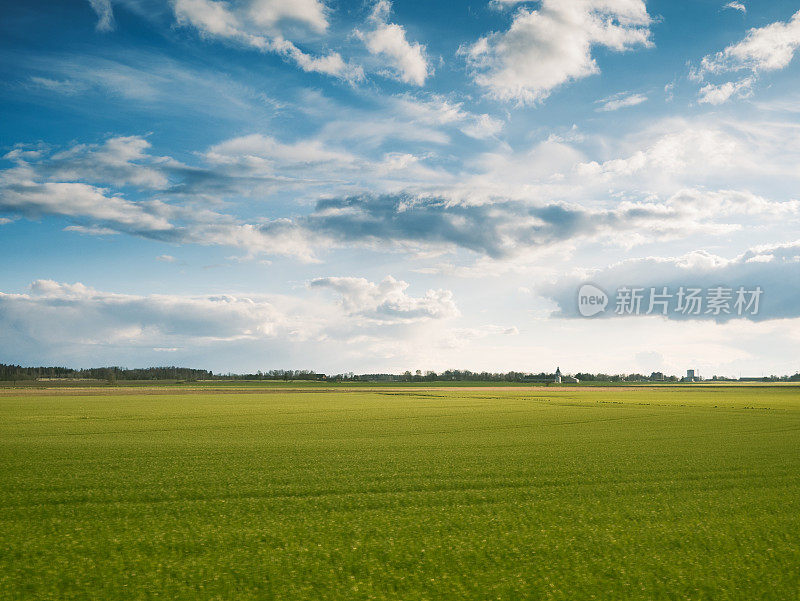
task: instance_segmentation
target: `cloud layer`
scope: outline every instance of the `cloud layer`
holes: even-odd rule
[[[699,288],[705,293],[710,289],[721,287],[732,290],[730,312],[708,312],[704,305],[698,314],[669,310],[663,318],[678,320],[709,320],[721,322],[744,318],[754,321],[800,317],[800,241],[785,244],[754,247],[730,260],[705,251],[697,251],[675,258],[649,257],[627,260],[603,269],[587,273],[579,277],[565,278],[546,290],[546,294],[558,304],[558,316],[578,318],[577,294],[580,285],[588,281],[596,285],[613,297],[615,292],[621,288],[643,288],[646,301],[652,288],[661,293],[665,287],[673,296],[681,288]],[[764,293],[760,295],[758,313],[743,311],[740,316],[733,306],[736,299],[736,291],[741,287],[748,291],[760,288]],[[620,317],[614,310],[612,297],[612,307],[598,317],[632,319],[628,316]]]
[[[79,283],[70,284],[46,280],[33,281],[27,292],[16,294],[0,293],[0,341],[6,349],[25,344],[85,347],[182,348],[188,345],[206,345],[239,341],[277,339],[298,341],[325,338],[349,338],[360,332],[376,333],[380,328],[397,327],[420,322],[447,320],[460,315],[449,290],[430,290],[421,298],[408,294],[408,283],[388,277],[377,284],[362,278],[318,278],[308,285],[313,289],[331,289],[340,300],[336,303],[306,295],[288,297],[280,295],[209,295],[203,296],[118,294],[100,291]]]
[[[652,241],[683,238],[700,233],[715,235],[740,230],[743,219],[797,219],[798,201],[774,201],[743,190],[711,190],[683,187],[664,195],[589,208],[579,202],[549,201],[547,195],[561,189],[585,187],[587,194],[608,182],[637,186],[643,179],[653,184],[667,176],[671,182],[700,165],[705,173],[754,170],[761,177],[765,166],[754,157],[747,163],[744,143],[723,131],[689,129],[659,137],[652,146],[626,157],[600,162],[573,162],[568,173],[574,184],[563,178],[539,187],[522,186],[515,197],[503,197],[494,182],[510,178],[501,172],[467,182],[468,196],[458,182],[446,183],[450,175],[425,166],[414,155],[388,154],[378,162],[314,139],[286,143],[261,134],[238,137],[214,145],[202,154],[203,165],[189,166],[170,157],[151,154],[148,140],[134,136],[110,138],[99,144],[79,144],[63,150],[17,147],[5,156],[15,165],[0,172],[0,210],[32,220],[51,215],[68,219],[70,230],[86,234],[124,233],[160,241],[237,248],[252,256],[261,254],[291,256],[305,261],[316,260],[321,249],[363,247],[406,252],[468,252],[478,257],[505,259],[533,250],[603,241],[628,247]],[[317,198],[305,213],[282,216],[240,215],[226,210],[226,201],[237,197],[264,198],[277,191],[305,193]],[[396,102],[421,122],[438,120],[466,127],[476,126],[475,117],[440,99],[421,104],[402,97]],[[323,189],[345,191],[357,181],[373,189],[383,186],[396,192],[324,195]],[[564,143],[553,143],[555,148],[564,150]],[[765,145],[772,153],[781,149]]]

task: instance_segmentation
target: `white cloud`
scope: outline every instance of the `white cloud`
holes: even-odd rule
[[[121,294],[101,291],[81,283],[64,283],[51,280],[35,280],[25,293],[0,293],[0,344],[6,348],[35,345],[45,348],[65,349],[72,353],[88,347],[100,347],[108,352],[116,347],[143,351],[153,349],[173,349],[275,339],[283,342],[345,340],[359,334],[378,335],[387,330],[401,338],[408,327],[418,323],[446,320],[458,316],[451,292],[444,290],[428,291],[424,296],[414,297],[407,294],[407,284],[388,277],[378,284],[356,278],[321,278],[310,286],[332,288],[342,299],[336,303],[318,297],[251,294],[231,294],[217,295]]]
[[[53,179],[64,180],[102,181],[119,186],[130,185],[152,189],[162,189],[168,185],[168,177],[160,167],[174,162],[167,158],[151,156],[147,152],[151,145],[147,140],[139,136],[122,136],[109,138],[102,144],[80,144],[52,155],[46,170],[49,177]]]
[[[753,75],[782,69],[789,65],[800,43],[800,10],[786,22],[779,21],[759,28],[750,29],[742,40],[715,54],[704,56],[699,67],[690,74],[696,79],[702,80],[706,75],[734,72],[745,70],[750,71]]]
[[[413,321],[428,319],[444,319],[458,316],[459,312],[455,304],[452,293],[448,290],[428,290],[424,297],[412,297],[407,294],[408,283],[387,276],[382,282],[374,283],[363,278],[349,277],[330,277],[314,279],[310,284],[311,287],[332,289],[340,295],[342,306],[349,315],[356,315],[380,322]]]
[[[288,21],[300,23],[319,33],[325,32],[329,25],[327,15],[328,11],[324,3],[318,0],[293,0],[289,2],[282,0],[252,0],[248,12],[254,23],[267,31],[274,31],[277,25]]]
[[[498,99],[532,103],[543,100],[556,88],[568,82],[599,73],[599,68],[592,54],[594,47],[603,47],[618,51],[651,44],[649,26],[651,22],[643,0],[576,0],[569,2],[557,0],[543,0],[538,10],[519,9],[515,14],[509,31],[493,33],[460,50],[476,73],[474,79],[477,84],[488,89],[490,94]]]
[[[409,141],[440,145],[444,145],[450,143],[450,137],[441,127],[429,125],[423,122],[414,122],[390,113],[383,116],[370,113],[356,113],[330,121],[324,125],[320,133],[319,137],[334,144],[346,144],[353,147],[361,147],[371,150],[379,149],[388,141],[396,143]]]
[[[63,231],[79,233],[79,234],[95,236],[116,235],[120,233],[120,231],[112,228],[93,225],[90,226],[74,225],[63,227]]]
[[[388,22],[392,4],[387,0],[378,0],[368,20],[373,29],[355,32],[361,38],[371,54],[383,57],[392,71],[393,77],[407,83],[422,86],[431,71],[425,53],[425,46],[415,42],[411,43],[406,38],[406,31],[402,26]]]
[[[291,143],[283,143],[269,136],[253,134],[225,141],[210,148],[204,156],[211,165],[223,167],[239,177],[251,177],[259,179],[273,178],[275,186],[281,185],[302,188],[325,186],[328,193],[334,192],[331,186],[351,189],[354,182],[364,181],[374,188],[396,188],[398,182],[413,182],[417,184],[434,181],[443,181],[447,178],[441,171],[432,169],[424,165],[421,157],[408,153],[386,153],[375,161],[342,149],[341,145],[362,130],[355,127],[339,136],[326,128],[325,135],[327,139],[339,139],[335,146],[318,138],[302,140]],[[370,124],[361,124],[368,129]]]
[[[156,260],[162,262],[170,263],[174,263],[177,259],[173,256],[165,254],[164,254],[156,257]]]
[[[213,214],[208,221],[199,220],[189,224],[188,228],[177,230],[174,241],[192,244],[225,246],[242,249],[247,252],[249,258],[262,254],[291,257],[304,262],[317,262],[314,251],[316,241],[289,219],[281,218],[263,221],[256,224],[250,223],[242,223],[227,216],[219,216],[215,222]]]
[[[109,195],[107,190],[80,183],[56,182],[40,183],[29,181],[16,183],[0,189],[0,207],[7,211],[16,211],[26,216],[35,218],[44,215],[59,215],[92,219],[104,224],[112,224],[124,229],[154,233],[173,229],[167,218],[159,215],[157,203],[135,203],[118,196]]]
[[[351,81],[363,79],[363,70],[359,67],[346,63],[338,52],[318,57],[307,54],[276,30],[276,25],[286,19],[299,20],[314,29],[323,30],[327,27],[324,6],[312,0],[304,0],[299,3],[288,3],[277,0],[254,1],[247,12],[243,8],[234,11],[226,2],[213,0],[174,0],[173,8],[177,24],[196,28],[203,35],[237,42],[264,52],[272,52],[292,61],[305,71],[323,73]]]
[[[796,142],[797,125],[789,122],[735,121],[707,118],[701,120],[668,120],[636,135],[633,145],[617,138],[614,143],[615,149],[628,149],[625,154],[602,161],[581,161],[575,168],[575,174],[581,178],[577,183],[590,184],[593,178],[598,178],[619,189],[652,190],[670,194],[683,187],[712,186],[731,186],[733,181],[738,186],[758,188],[764,184],[766,176],[771,175],[794,180],[797,176],[796,164],[800,147]]]
[[[293,0],[289,2],[282,0],[248,0],[233,4],[217,0],[173,0],[173,6],[176,17],[189,22],[206,34],[224,37],[247,39],[248,32],[262,34],[270,36],[281,36],[284,25],[294,23],[302,25],[318,33],[324,33],[329,26],[326,6],[318,0]],[[252,44],[258,46],[261,42],[252,39]]]
[[[500,10],[517,5],[523,3],[527,2],[529,0],[491,0],[490,3],[491,6]]]
[[[752,93],[752,87],[754,80],[751,76],[735,82],[726,82],[719,85],[707,84],[700,89],[699,94],[698,103],[705,104],[719,105],[728,101],[731,97],[735,96],[740,98],[749,97]]]
[[[697,129],[689,127],[661,135],[645,148],[637,150],[627,157],[610,159],[601,163],[594,161],[578,164],[577,173],[584,176],[597,175],[625,176],[644,171],[659,170],[663,172],[680,173],[697,166],[699,158],[705,159],[701,168],[722,167],[729,165],[741,147],[741,141],[727,132],[716,129]]]
[[[746,191],[724,190],[714,192],[688,189],[678,193],[667,201],[667,205],[679,211],[685,211],[689,218],[698,218],[720,216],[749,215],[765,217],[769,216],[782,219],[792,216],[800,215],[800,201],[795,200],[787,201],[772,201]]]
[[[487,114],[476,115],[474,120],[465,124],[461,127],[461,131],[468,136],[478,139],[484,139],[493,137],[500,133],[504,127],[503,121],[492,117]]]
[[[11,327],[42,343],[65,344],[72,339],[76,345],[116,345],[172,347],[191,340],[202,342],[244,339],[284,335],[302,325],[296,319],[279,309],[267,297],[147,295],[143,296],[101,292],[80,283],[68,284],[39,279],[31,285],[29,294],[0,294],[0,304],[3,308],[3,332]]]
[[[736,1],[732,1],[725,4],[723,8],[735,10],[744,13],[748,12],[746,6],[741,2]]]
[[[251,134],[244,136],[230,139],[211,147],[205,155],[210,162],[217,164],[235,164],[250,169],[273,171],[279,170],[305,169],[315,165],[328,164],[338,168],[352,167],[360,161],[355,155],[343,150],[333,150],[327,147],[319,140],[303,140],[292,143],[282,143],[272,137],[261,134]]]
[[[603,105],[596,110],[603,112],[613,111],[628,107],[635,106],[647,101],[648,98],[641,94],[624,92],[599,101]]]
[[[105,32],[113,30],[115,26],[114,16],[112,6],[110,0],[89,0],[90,5],[97,15],[98,19],[96,26],[96,30]]]
[[[478,114],[467,111],[463,107],[463,103],[453,101],[441,95],[431,95],[426,98],[418,98],[407,93],[393,98],[392,106],[393,110],[421,124],[437,126],[457,126],[464,134],[477,139],[491,138],[501,132],[504,127],[504,122],[487,114]]]

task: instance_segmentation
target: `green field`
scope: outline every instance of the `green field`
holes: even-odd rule
[[[0,391],[0,599],[182,600],[463,599],[800,599],[800,387],[736,385],[549,389],[324,388],[252,387]]]

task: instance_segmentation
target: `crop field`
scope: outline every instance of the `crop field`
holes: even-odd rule
[[[793,386],[689,386],[590,388],[392,388],[188,387],[36,390],[0,390],[0,600],[191,600],[542,599],[800,599],[800,388]]]

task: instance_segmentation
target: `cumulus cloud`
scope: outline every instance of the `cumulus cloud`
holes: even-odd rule
[[[708,312],[705,304],[698,313],[668,310],[664,318],[682,320],[691,319],[725,321],[744,318],[756,321],[800,317],[800,304],[798,300],[800,276],[800,241],[755,247],[729,260],[705,251],[695,251],[682,256],[669,258],[651,257],[627,260],[579,277],[567,277],[550,286],[544,286],[542,292],[558,304],[557,317],[580,317],[577,308],[577,293],[580,285],[588,280],[605,291],[613,298],[619,287],[644,288],[646,300],[652,287],[659,293],[666,287],[668,293],[675,295],[681,287],[702,289],[704,297],[708,290],[719,287],[732,290],[728,312]],[[739,288],[749,292],[760,288],[758,312],[743,311],[740,316],[734,306]],[[618,317],[613,306],[599,317]],[[669,308],[674,309],[676,301],[674,297]],[[751,295],[747,294],[746,301],[750,301]]]
[[[66,283],[49,280],[35,280],[25,293],[0,293],[0,343],[6,348],[14,348],[20,342],[41,347],[161,349],[182,348],[188,346],[266,340],[294,341],[350,338],[361,330],[376,334],[385,328],[401,334],[404,324],[448,319],[459,315],[451,293],[446,290],[432,290],[420,297],[413,297],[406,292],[408,284],[389,277],[378,283],[356,278],[324,278],[314,281],[310,286],[335,290],[342,300],[338,303],[300,296],[236,294],[214,295],[141,295],[104,292],[80,283]]]
[[[786,22],[777,22],[758,28],[750,29],[742,40],[715,54],[702,58],[699,74],[712,73],[720,73],[743,70],[748,70],[754,73],[783,69],[790,63],[800,43],[800,10]]]
[[[339,53],[333,52],[324,56],[313,56],[305,52],[283,36],[278,26],[285,20],[296,21],[318,31],[324,31],[327,27],[324,5],[314,0],[305,0],[290,3],[279,0],[253,0],[248,6],[240,5],[234,8],[225,2],[214,0],[175,0],[173,6],[176,22],[180,25],[196,28],[203,36],[233,41],[266,52],[275,53],[295,63],[304,71],[322,73],[350,81],[363,79],[363,69],[345,62]]]
[[[170,222],[159,213],[160,206],[156,203],[135,203],[118,196],[109,195],[107,190],[84,184],[63,182],[59,183],[50,182],[40,183],[22,181],[0,187],[0,210],[13,211],[30,218],[36,218],[46,215],[58,215],[85,218],[132,232],[149,233],[155,235],[172,229]]]
[[[274,300],[265,297],[149,295],[145,296],[102,292],[79,283],[70,284],[38,279],[31,284],[29,291],[21,294],[0,293],[0,337],[4,344],[11,344],[17,336],[27,337],[40,344],[73,344],[77,346],[175,347],[190,343],[206,343],[271,337],[303,331],[303,321],[277,307]],[[313,332],[319,326],[308,318],[305,334]]]
[[[342,306],[349,315],[357,315],[381,322],[390,321],[416,321],[426,319],[444,319],[458,316],[459,312],[454,301],[452,292],[448,290],[428,290],[424,297],[412,297],[407,294],[408,283],[389,276],[377,284],[363,278],[351,277],[330,277],[314,279],[309,285],[314,288],[330,288],[340,296]]]
[[[415,42],[409,42],[406,38],[406,31],[402,26],[388,22],[392,4],[387,0],[378,0],[373,9],[368,19],[371,29],[364,31],[357,30],[356,35],[361,38],[371,54],[378,55],[384,59],[393,77],[407,83],[422,86],[430,73],[430,69],[425,53],[425,46]]]
[[[163,168],[178,164],[167,157],[152,156],[147,152],[151,145],[145,138],[138,136],[120,136],[109,138],[101,144],[79,144],[62,151],[52,154],[47,162],[40,165],[40,174],[52,179],[94,181],[100,180],[118,186],[131,185],[151,189],[162,189],[168,185],[168,177]]]
[[[599,101],[601,105],[597,110],[601,112],[606,112],[615,111],[620,109],[637,105],[647,101],[647,97],[645,95],[634,93],[623,92]]]
[[[750,76],[716,85],[709,84],[700,89],[700,102],[720,104],[734,97],[748,96],[756,77],[761,73],[779,70],[788,66],[800,44],[800,10],[786,22],[779,21],[759,28],[751,28],[742,40],[728,46],[719,52],[703,57],[698,68],[693,68],[690,75],[700,82],[710,75],[750,71]],[[744,6],[725,5],[744,12]]]
[[[98,20],[96,26],[96,30],[105,32],[113,30],[115,26],[114,16],[112,6],[110,0],[88,0],[91,7],[97,15]]]
[[[650,44],[650,17],[642,0],[578,0],[567,2],[556,0],[543,0],[538,10],[518,9],[508,30],[504,32],[495,32],[459,50],[474,71],[475,82],[488,90],[490,95],[499,99],[529,103],[545,100],[556,87],[600,72],[592,51],[597,47],[620,51]]]
[[[748,77],[739,81],[733,82],[726,82],[719,85],[707,84],[700,89],[698,101],[702,104],[706,104],[719,105],[724,103],[734,96],[740,98],[749,97],[752,93],[752,86],[754,82],[754,78]]]

